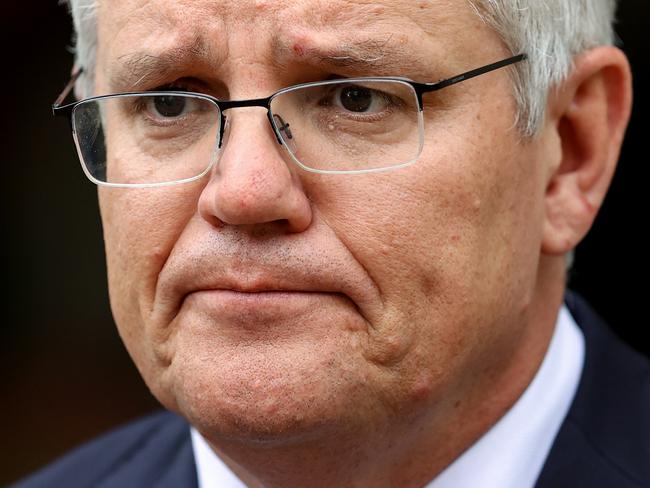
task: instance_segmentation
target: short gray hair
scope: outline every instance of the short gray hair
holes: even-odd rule
[[[569,75],[574,57],[585,50],[601,45],[611,45],[614,41],[614,23],[617,0],[467,0],[479,16],[499,34],[506,47],[514,54],[526,53],[530,56],[527,62],[519,64],[514,71],[514,92],[518,107],[517,125],[524,136],[533,136],[543,120],[549,90],[558,85]],[[84,97],[93,95],[97,45],[97,5],[100,0],[60,0],[68,5],[74,21],[76,65],[83,67],[84,73],[76,90],[77,96]]]
[[[98,42],[97,23],[97,11],[99,0],[60,0],[60,4],[67,4],[73,20],[74,28],[73,38],[75,58],[75,66],[83,68],[83,72],[75,88],[75,95],[80,99],[89,97],[94,94],[94,88],[97,47]]]

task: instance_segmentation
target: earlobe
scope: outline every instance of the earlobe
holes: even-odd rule
[[[542,252],[551,255],[565,254],[576,246],[588,232],[603,201],[612,179],[630,114],[632,93],[630,68],[625,55],[615,47],[600,47],[589,51],[576,58],[574,68],[569,78],[558,88],[549,101],[546,130],[552,130],[559,146],[559,160],[548,163],[550,168],[545,198],[545,218],[543,231]]]

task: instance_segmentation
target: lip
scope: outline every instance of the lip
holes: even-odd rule
[[[185,301],[198,299],[205,300],[210,300],[223,303],[225,305],[233,305],[239,308],[244,308],[267,307],[299,305],[328,297],[336,297],[340,299],[345,299],[344,295],[337,293],[290,290],[262,290],[253,292],[228,289],[207,289],[205,290],[197,290],[189,294],[185,297]]]
[[[298,277],[288,274],[283,277],[276,276],[272,281],[253,278],[249,275],[245,280],[241,277],[236,278],[230,277],[222,277],[216,286],[196,286],[183,292],[183,301],[192,295],[213,295],[224,300],[236,300],[253,305],[258,302],[285,302],[291,300],[304,299],[316,296],[329,295],[337,295],[349,298],[345,293],[341,292],[336,288],[328,285],[324,282],[318,283],[309,283]]]
[[[272,311],[279,316],[306,311],[306,307],[314,307],[326,300],[346,301],[349,306],[359,309],[357,301],[347,291],[345,287],[335,279],[327,279],[321,275],[309,275],[286,271],[269,273],[269,269],[256,273],[254,268],[249,268],[247,273],[242,275],[219,273],[219,277],[213,277],[208,273],[199,277],[195,275],[190,280],[178,280],[174,286],[163,290],[168,298],[166,308],[175,315],[184,307],[199,306],[204,309],[233,316],[245,313],[256,313],[269,317]]]
[[[225,302],[235,302],[245,306],[251,307],[264,305],[283,304],[294,301],[303,301],[330,295],[341,295],[336,293],[292,290],[274,290],[244,291],[233,289],[220,289],[204,289],[194,291],[185,296],[185,300],[192,297],[205,297],[210,299],[219,300]]]
[[[355,259],[340,248],[327,246],[328,240],[319,241],[317,245],[306,245],[301,241],[275,238],[255,239],[225,228],[221,233],[208,235],[215,240],[194,239],[189,243],[177,247],[168,258],[158,276],[151,311],[154,327],[168,328],[180,313],[191,305],[200,305],[204,311],[226,312],[233,317],[238,313],[265,314],[274,310],[279,317],[289,313],[318,313],[318,307],[344,304],[347,309],[356,313],[371,324],[381,312],[383,303],[378,289],[365,271]]]
[[[246,326],[283,322],[307,316],[318,314],[326,307],[332,305],[342,305],[351,308],[351,300],[339,293],[303,291],[273,290],[262,290],[253,292],[228,289],[206,289],[192,292],[186,296],[181,307],[198,309],[222,322]]]

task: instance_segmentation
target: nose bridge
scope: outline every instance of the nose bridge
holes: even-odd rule
[[[274,135],[275,135],[278,144],[282,145],[282,140],[274,129],[270,111],[270,97],[266,98],[249,99],[235,100],[219,101],[218,105],[219,105],[222,120],[220,126],[219,149],[223,146],[227,123],[234,116],[234,112],[231,114],[226,113],[234,109],[249,108],[263,108],[266,112],[266,118]]]
[[[250,100],[235,101],[222,109],[221,113],[222,121],[220,129],[219,147],[223,152],[226,141],[231,139],[231,134],[235,127],[254,138],[263,134],[267,136],[272,134],[279,145],[282,145],[282,141],[278,135],[273,125],[269,108],[267,105],[259,103],[247,103],[252,102],[264,101],[264,99]],[[261,110],[264,109],[265,115]]]
[[[244,106],[240,107],[231,107],[225,112],[226,122],[226,129],[225,133],[228,144],[222,148],[222,156],[229,157],[227,154],[233,153],[241,154],[250,150],[254,150],[254,154],[258,153],[257,148],[267,156],[269,156],[268,151],[272,149],[278,152],[272,136],[276,134],[273,128],[269,123],[268,115],[262,113],[261,107],[257,106]],[[255,147],[250,147],[252,140],[256,142]]]
[[[303,190],[298,169],[286,159],[283,148],[272,139],[277,137],[268,116],[268,105],[266,99],[231,101],[223,107],[222,115],[228,122],[223,145],[217,163],[199,200],[199,212],[207,220],[213,223],[217,220],[229,225],[249,225],[280,221],[288,222],[293,231],[303,230],[311,221],[311,205]],[[267,116],[262,115],[260,108],[267,109]]]

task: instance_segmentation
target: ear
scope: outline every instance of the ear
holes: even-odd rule
[[[545,129],[553,131],[553,139],[559,142],[559,159],[550,163],[545,199],[545,218],[543,231],[542,252],[551,255],[562,255],[574,248],[587,234],[604,199],[616,167],[625,131],[630,115],[632,99],[631,71],[627,59],[619,49],[612,47],[599,47],[586,52],[576,58],[571,76],[550,96]]]

